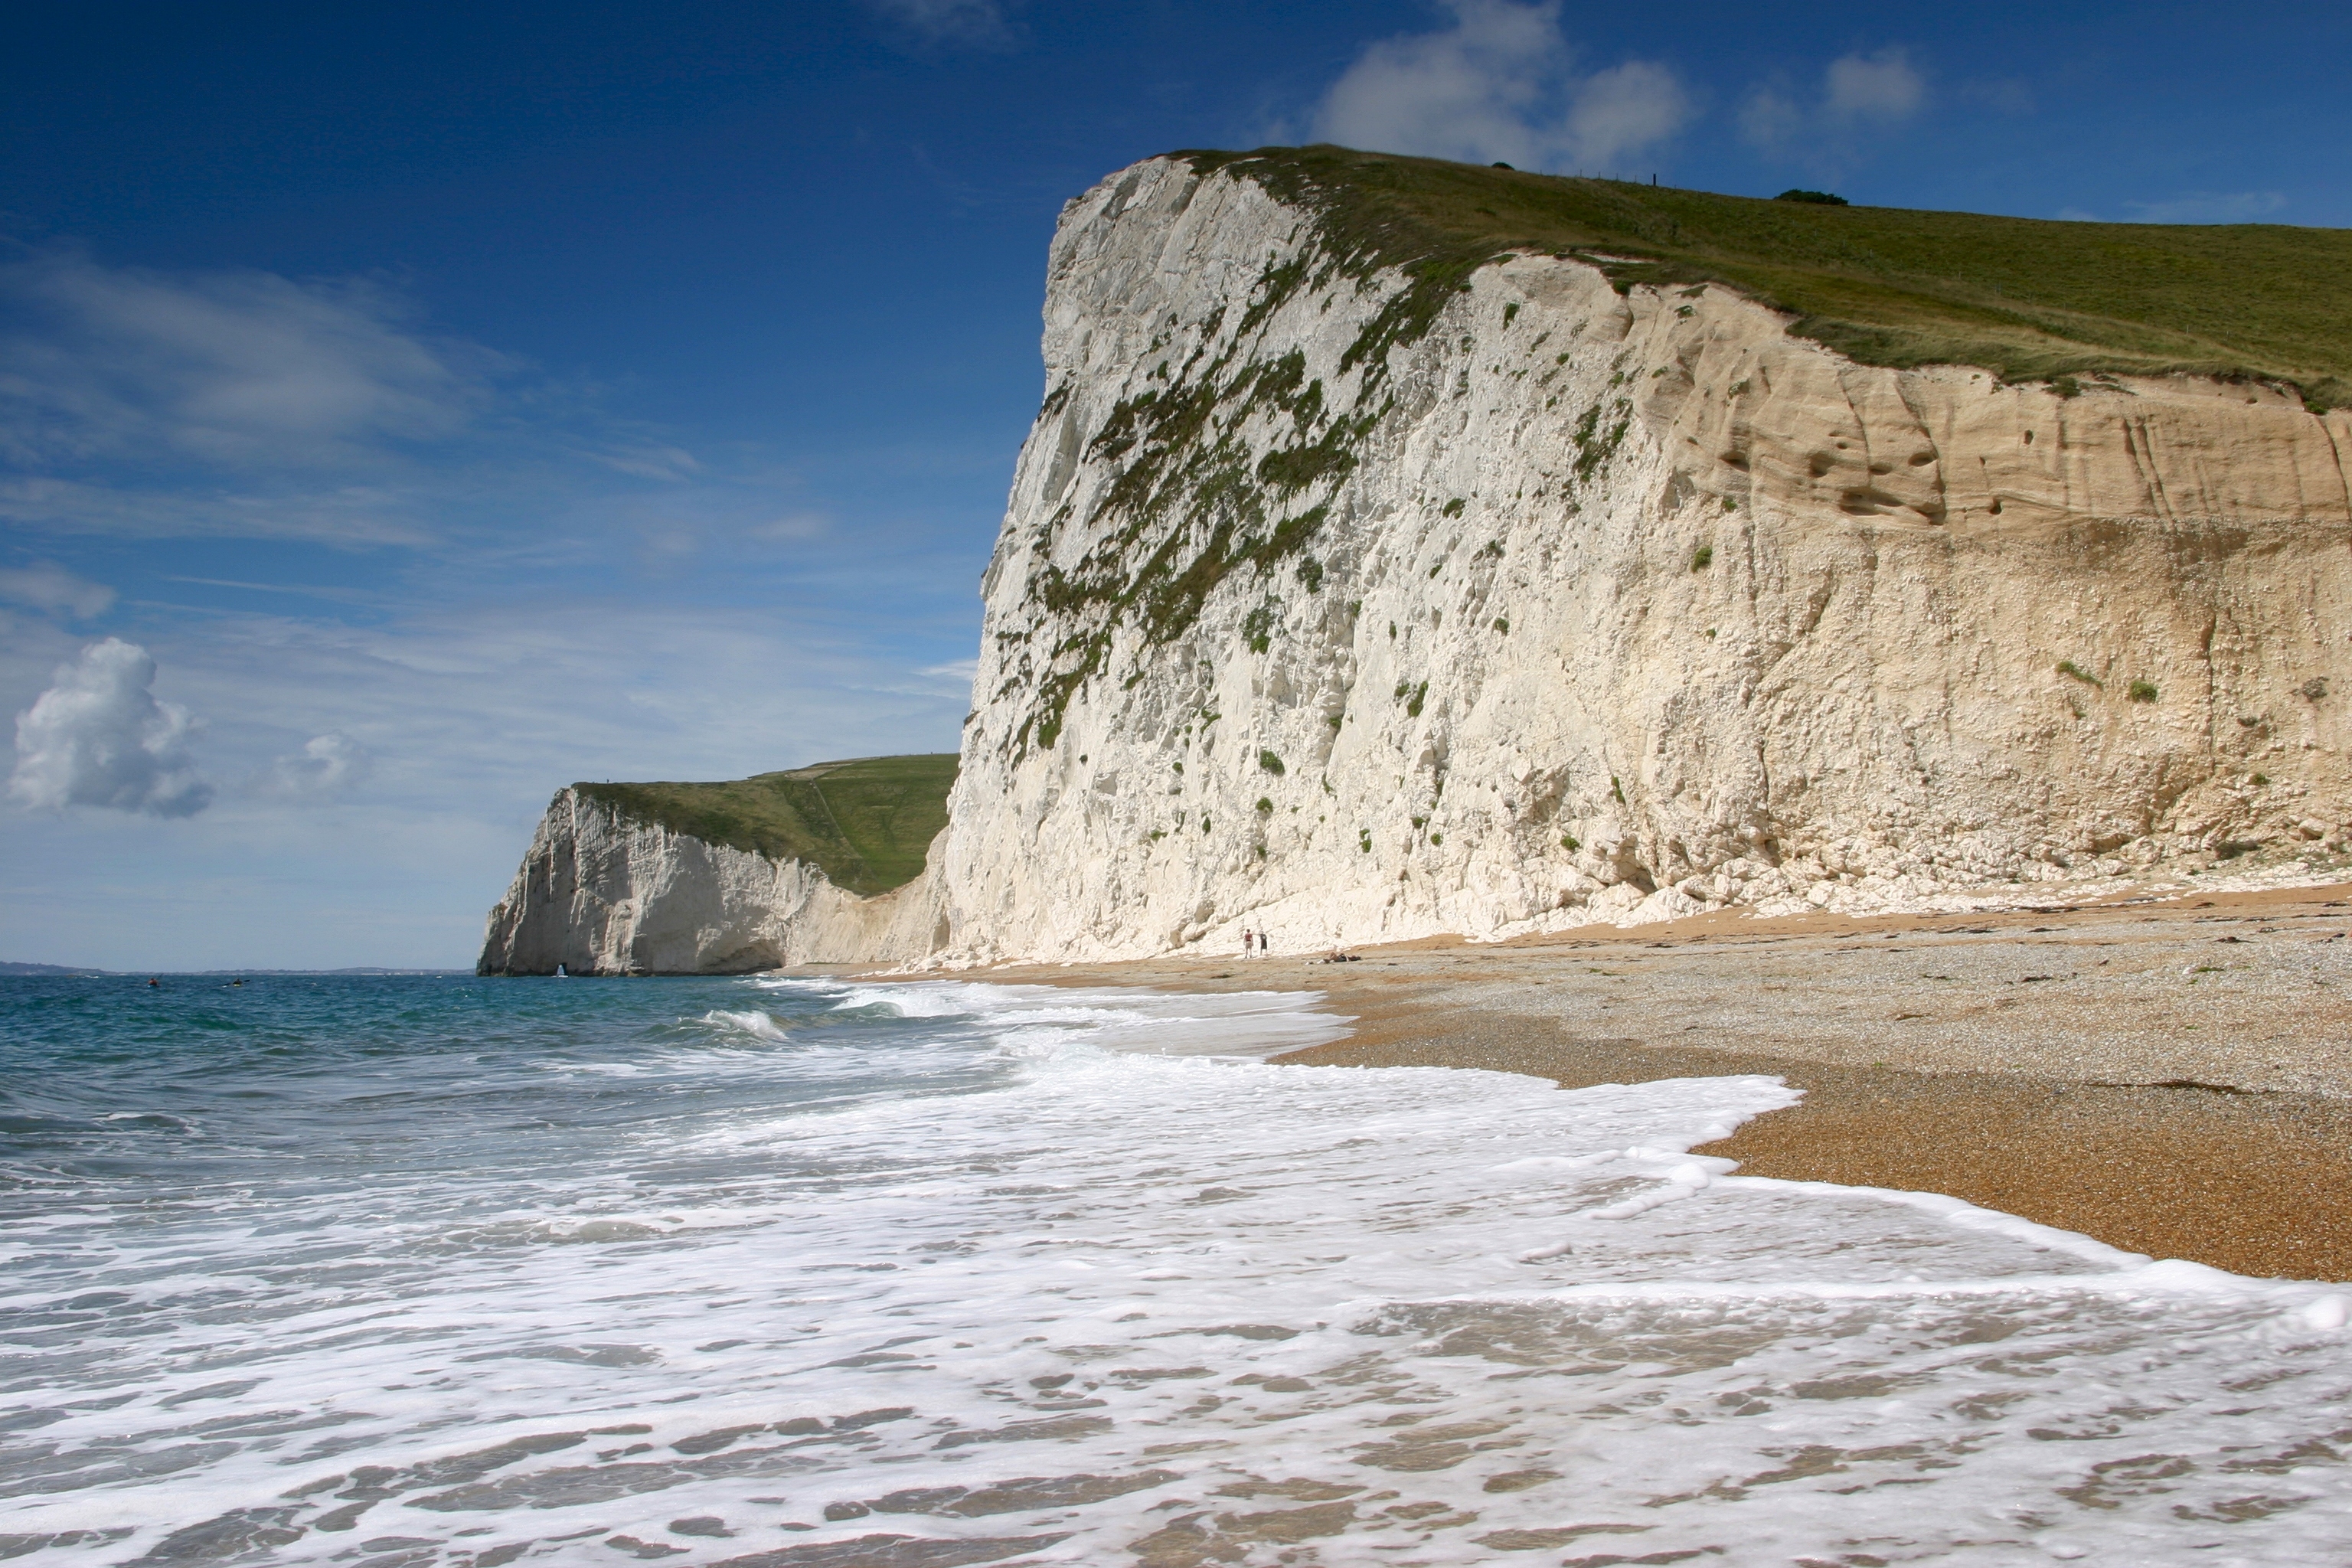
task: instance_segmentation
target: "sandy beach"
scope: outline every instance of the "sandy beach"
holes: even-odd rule
[[[1757,919],[1732,914],[1622,930],[1602,927],[1490,945],[1445,939],[1359,950],[1355,963],[1284,952],[1250,961],[1232,952],[1110,964],[1005,967],[984,972],[993,981],[1210,990],[1315,989],[1355,1025],[1349,1039],[1283,1058],[1304,1063],[1486,1068],[1551,1078],[1564,1086],[1740,1073],[1777,1075],[1806,1093],[1801,1105],[1759,1118],[1705,1152],[1737,1159],[1748,1174],[1944,1193],[2155,1256],[2185,1258],[2254,1276],[2352,1279],[2352,886],[2136,899],[1964,915]]]

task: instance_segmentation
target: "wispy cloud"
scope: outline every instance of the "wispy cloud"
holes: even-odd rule
[[[895,499],[877,519],[868,473],[879,464],[915,473],[979,459],[940,441],[783,456],[784,441],[701,439],[631,414],[625,387],[557,376],[452,335],[394,283],[112,268],[84,251],[8,252],[0,242],[0,721],[18,714],[16,755],[0,758],[0,810],[16,815],[0,945],[53,950],[69,922],[89,953],[131,939],[154,954],[226,961],[214,942],[343,963],[400,950],[386,900],[436,934],[404,954],[459,963],[552,787],[583,777],[732,777],[833,756],[952,746],[970,680],[913,673],[970,648],[971,561],[944,520]],[[200,887],[235,919],[192,927],[153,912]],[[135,843],[137,874],[108,881],[95,868]]]
[[[827,533],[833,526],[833,519],[821,512],[796,510],[748,524],[742,531],[743,539],[763,542],[796,542],[815,539]]]
[[[78,575],[55,563],[44,562],[26,568],[0,570],[0,599],[87,621],[105,612],[116,600],[114,589]]]
[[[1904,47],[1892,46],[1869,53],[1851,53],[1826,66],[1818,87],[1800,87],[1782,80],[1753,87],[1740,105],[1737,121],[1742,138],[1767,155],[1825,172],[1835,172],[1853,163],[1862,154],[1864,139],[1915,118],[1929,102],[1928,84]]]
[[[365,778],[373,764],[373,756],[367,750],[340,732],[312,736],[299,752],[280,755],[250,781],[249,787],[259,795],[301,805],[320,805],[341,799]]]
[[[2289,203],[2284,193],[2273,191],[2251,191],[2233,193],[2190,193],[2155,202],[2126,202],[2121,205],[2133,214],[2132,221],[2152,224],[2230,224],[2256,222],[2284,210]]]
[[[642,478],[675,482],[688,480],[701,470],[702,465],[689,453],[676,446],[657,444],[638,444],[606,451],[585,454],[593,460],[616,471]]]
[[[1505,162],[1528,169],[1608,171],[1626,156],[1662,144],[1689,122],[1694,111],[1690,94],[1668,67],[1637,59],[1582,76],[1559,26],[1558,0],[1530,5],[1508,0],[1451,0],[1454,26],[1440,32],[1387,38],[1370,45],[1329,89],[1311,116],[1314,137],[1352,146],[1477,162]]]
[[[446,526],[455,458],[475,466],[464,483],[479,488],[484,452],[515,444],[515,421],[486,428],[519,362],[425,327],[421,311],[398,289],[369,278],[301,281],[254,269],[179,273],[109,266],[73,247],[48,247],[0,267],[0,459],[13,471],[0,480],[0,520],[23,531],[133,537],[231,537],[314,540],[363,548],[427,543]]]
[[[215,617],[144,638],[163,664],[170,694],[206,718],[195,743],[211,773],[239,783],[191,819],[87,809],[12,825],[0,914],[0,951],[57,962],[187,968],[247,963],[471,963],[485,911],[504,889],[551,793],[574,779],[735,778],[829,758],[952,749],[970,695],[970,673],[915,674],[971,647],[963,628],[909,647],[870,615],[818,616],[768,605],[732,608],[564,596],[520,583],[494,603],[431,604],[363,624],[252,614]],[[79,646],[60,638],[37,663],[0,643],[1,717],[29,705],[59,659],[79,658]],[[333,758],[317,758],[311,742],[339,734],[367,753],[363,775],[345,774],[341,795],[281,794],[278,762],[328,785]]]
[[[1004,8],[997,0],[868,0],[873,9],[895,26],[895,29],[913,41],[930,47],[955,47],[999,49],[1011,47],[1017,39]]]
[[[1957,97],[2001,115],[2021,116],[2035,113],[2039,108],[2036,94],[2028,83],[2015,77],[1966,80],[1957,87]]]
[[[1822,111],[1832,119],[1850,123],[1856,121],[1895,121],[1909,118],[1919,110],[1926,100],[1926,84],[1901,47],[1889,47],[1871,55],[1847,55],[1828,66]]]
[[[625,526],[622,514],[659,512],[666,532],[724,533],[792,515],[782,503],[798,481],[746,447],[714,463],[657,427],[607,414],[595,388],[552,382],[517,359],[428,327],[422,309],[389,284],[365,279],[300,281],[254,270],[181,274],[107,266],[78,249],[58,247],[0,268],[0,525],[33,534],[308,541],[362,550],[435,547],[569,519],[586,531]]]
[[[304,283],[254,269],[175,276],[138,268],[105,267],[77,250],[58,247],[0,268],[0,295],[18,324],[0,344],[0,449],[22,463],[159,451],[226,470],[347,466],[394,443],[444,440],[463,427],[488,397],[488,379],[506,363],[485,348],[424,336],[402,295],[367,279]]]
[[[143,647],[110,637],[85,649],[78,661],[57,668],[51,684],[16,721],[16,762],[9,781],[9,795],[20,805],[42,811],[85,805],[164,817],[190,817],[209,804],[214,790],[199,778],[187,743],[194,725],[186,710],[153,698],[156,663]]]
[[[226,775],[255,780],[253,808],[288,798],[268,778],[282,767],[326,777],[307,761],[320,738],[334,735],[365,757],[367,800],[464,816],[533,814],[553,788],[576,778],[734,777],[823,759],[952,742],[971,676],[913,683],[906,664],[867,634],[771,606],[726,608],[537,595],[445,609],[422,606],[373,626],[259,613],[215,618],[165,647],[177,691],[211,718],[204,746]],[[596,692],[593,703],[562,694]]]
[[[2284,210],[2289,204],[2284,193],[2272,190],[2231,193],[2193,192],[2158,201],[2122,201],[2118,205],[2128,216],[2114,219],[2076,205],[2064,206],[2055,215],[2061,221],[2143,223],[2159,225],[2212,225],[2258,222]]]
[[[146,538],[224,537],[314,541],[357,547],[427,544],[439,535],[430,498],[419,492],[354,484],[322,489],[273,484],[235,489],[199,483],[178,486],[117,470],[101,481],[40,473],[0,479],[0,521],[27,532]]]

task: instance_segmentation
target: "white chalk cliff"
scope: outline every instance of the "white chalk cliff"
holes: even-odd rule
[[[928,882],[867,898],[838,889],[814,864],[711,843],[635,816],[574,788],[560,791],[543,818],[506,898],[490,910],[479,969],[482,973],[592,975],[746,973],[794,965],[917,957],[943,944],[947,936],[924,901]]]
[[[1958,889],[2129,873],[2260,843],[2343,843],[2352,804],[2343,749],[2352,618],[2352,416],[2312,414],[2288,390],[2185,377],[2091,379],[2072,397],[1968,367],[1873,368],[1789,333],[1785,317],[1722,286],[1616,288],[1590,263],[1527,254],[1475,270],[1415,335],[1410,279],[1329,268],[1313,217],[1232,168],[1205,175],[1174,157],[1127,169],[1068,205],[1053,246],[1045,316],[1046,388],[987,577],[979,671],[946,830],[923,877],[876,910],[828,903],[804,876],[670,850],[673,921],[658,936],[636,873],[568,907],[590,952],[637,951],[641,967],[728,967],[753,949],[740,931],[790,929],[762,952],[960,961],[1147,955],[1258,927],[1291,950],[1449,932],[1485,937],[1730,906],[1865,908]],[[574,808],[531,853],[583,868],[633,830]]]

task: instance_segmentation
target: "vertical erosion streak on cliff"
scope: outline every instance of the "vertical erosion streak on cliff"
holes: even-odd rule
[[[934,878],[953,957],[1140,955],[1257,927],[1296,948],[1451,931],[1486,936],[1726,906],[1865,908],[1988,884],[2108,875],[2216,845],[2338,835],[2352,813],[2327,691],[2340,690],[2352,529],[2335,453],[2352,426],[2272,391],[2183,379],[2105,380],[2066,397],[1965,367],[1870,368],[1787,332],[1785,318],[1720,286],[1615,285],[1592,264],[1540,254],[1377,268],[1331,237],[1310,198],[1278,199],[1241,163],[1167,158],[1124,170],[1068,206],[1054,244],[1045,318],[1046,388],[989,570],[973,716]]]

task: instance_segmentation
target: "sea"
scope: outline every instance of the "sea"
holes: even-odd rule
[[[1344,1033],[1317,997],[770,977],[646,980],[278,975],[0,980],[0,1559],[34,1568],[128,1563],[919,1568],[982,1563],[1197,1568],[1284,1564],[2340,1564],[2352,1560],[2352,1304],[2342,1290],[2147,1259],[1941,1196],[1745,1178],[1692,1150],[1795,1098],[1775,1079],[1727,1076],[1575,1089],[1497,1072],[1280,1066],[1265,1058]]]

